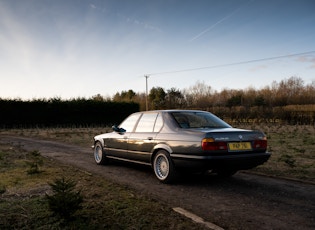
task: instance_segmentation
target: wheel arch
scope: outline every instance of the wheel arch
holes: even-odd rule
[[[163,150],[167,151],[168,154],[171,154],[173,152],[171,148],[169,148],[171,147],[165,144],[157,144],[153,149],[151,156],[150,162],[151,166],[152,166],[155,156],[159,150]]]
[[[94,147],[96,143],[99,142],[100,142],[103,148],[104,148],[104,141],[101,137],[100,139],[94,139]]]

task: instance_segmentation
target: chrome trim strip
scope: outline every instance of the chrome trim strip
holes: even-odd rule
[[[130,160],[125,158],[121,158],[112,156],[105,156],[108,158],[116,160],[128,162],[140,164],[145,165],[151,166],[151,164],[149,163],[144,162],[140,161]]]

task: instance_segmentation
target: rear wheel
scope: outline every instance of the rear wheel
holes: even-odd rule
[[[154,158],[153,165],[154,172],[159,181],[163,182],[164,183],[169,183],[175,181],[176,177],[177,179],[177,174],[175,168],[171,159],[169,155],[169,153],[164,150],[159,150],[155,156]]]
[[[102,145],[99,141],[95,143],[94,150],[94,158],[96,163],[100,165],[104,165],[104,164],[108,163],[108,158],[107,158],[104,150],[103,149]]]

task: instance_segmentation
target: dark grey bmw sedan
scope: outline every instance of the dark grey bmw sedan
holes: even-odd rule
[[[196,110],[158,110],[154,111],[147,111],[134,113],[130,115],[118,126],[113,126],[113,132],[101,134],[94,137],[94,143],[93,147],[95,160],[97,164],[108,164],[109,160],[113,159],[151,165],[157,178],[164,183],[169,183],[174,181],[182,172],[211,171],[223,176],[231,176],[239,170],[243,170],[253,168],[267,161],[271,155],[267,150],[267,137],[262,131],[247,130],[234,128],[216,116],[209,112]]]

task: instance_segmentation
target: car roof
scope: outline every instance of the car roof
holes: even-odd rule
[[[141,111],[138,113],[143,113],[158,112],[167,112],[165,113],[172,112],[206,112],[208,111],[199,110],[195,110],[179,109],[168,109],[166,110],[153,110],[145,111]]]

